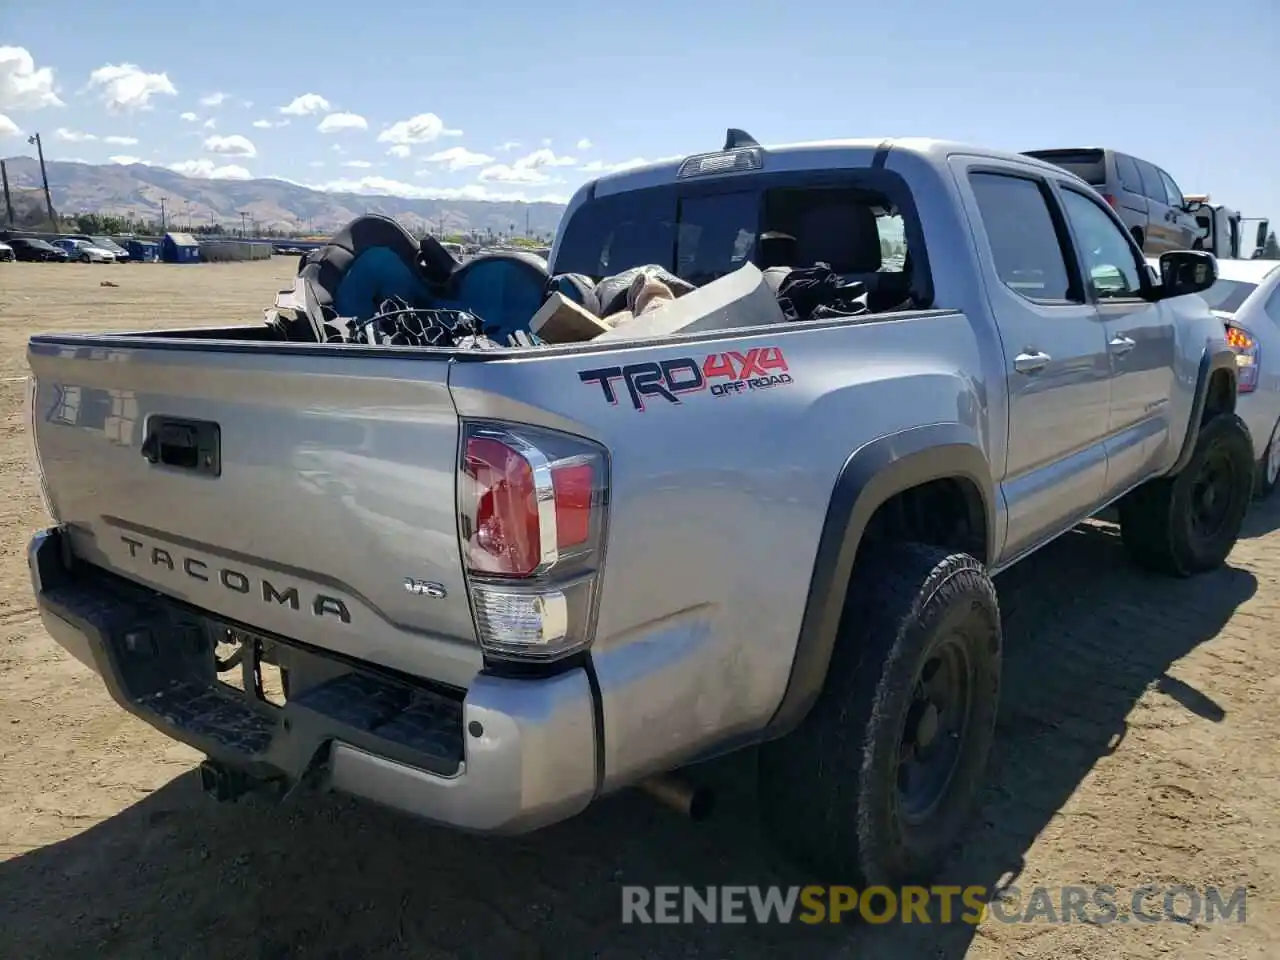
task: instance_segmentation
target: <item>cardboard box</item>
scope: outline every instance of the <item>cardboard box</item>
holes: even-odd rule
[[[632,339],[667,336],[674,334],[786,323],[786,317],[778,304],[775,292],[765,281],[762,272],[752,264],[746,263],[739,269],[702,287],[687,293],[655,310],[622,322],[598,336],[600,340]]]
[[[570,300],[557,291],[541,307],[529,323],[531,331],[548,343],[567,343],[591,340],[611,329],[609,325],[584,308]]]

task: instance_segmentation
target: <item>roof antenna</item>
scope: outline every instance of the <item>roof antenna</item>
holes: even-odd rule
[[[759,143],[749,134],[742,129],[734,128],[728,128],[725,143],[723,150],[729,150],[752,147],[758,147]]]

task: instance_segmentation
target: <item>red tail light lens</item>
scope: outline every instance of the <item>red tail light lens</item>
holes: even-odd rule
[[[597,576],[602,558],[607,492],[607,459],[602,447],[585,439],[525,426],[467,423],[465,427],[459,479],[459,521],[464,563],[479,640],[488,655],[504,659],[555,660],[589,645],[593,631]]]
[[[485,437],[472,437],[467,440],[463,471],[474,483],[477,495],[474,533],[470,541],[471,567],[520,578],[531,574],[541,562],[541,535],[533,467],[520,453],[498,440]]]
[[[1118,202],[1115,196],[1107,194],[1103,194],[1102,196],[1106,203],[1114,209],[1119,210]]]

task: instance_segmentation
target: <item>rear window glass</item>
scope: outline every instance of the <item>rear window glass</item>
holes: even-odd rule
[[[1257,287],[1257,284],[1219,279],[1211,287],[1200,294],[1208,304],[1210,309],[1232,313],[1236,312]]]
[[[905,273],[907,251],[906,228],[902,215],[880,192],[852,187],[798,186],[716,193],[696,193],[680,198],[673,188],[663,187],[631,191],[586,202],[566,222],[554,269],[598,278],[644,264],[657,264],[691,282],[701,285],[734,270],[749,261],[763,267],[772,265],[807,266],[823,261],[842,274]],[[763,253],[759,241],[764,233],[783,238]]]
[[[1087,183],[1097,186],[1105,184],[1107,178],[1106,173],[1105,154],[1099,150],[1084,150],[1080,151],[1034,151],[1028,154],[1055,165],[1076,175]]]

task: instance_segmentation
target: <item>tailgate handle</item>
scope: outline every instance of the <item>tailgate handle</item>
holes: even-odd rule
[[[145,438],[141,447],[142,456],[151,464],[189,471],[204,475],[219,476],[221,471],[220,450],[220,427],[214,422],[155,415],[148,418]]]

